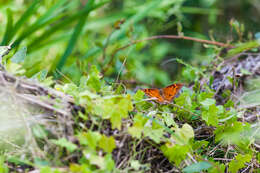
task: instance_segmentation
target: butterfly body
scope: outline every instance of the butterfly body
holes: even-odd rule
[[[148,89],[142,89],[143,92],[148,96],[152,98],[155,98],[156,101],[160,103],[168,103],[172,101],[173,99],[177,94],[181,88],[182,88],[183,84],[177,83],[175,84],[173,84],[161,89],[154,88]]]

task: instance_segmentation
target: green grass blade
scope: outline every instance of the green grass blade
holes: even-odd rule
[[[47,12],[34,23],[31,27],[40,27],[45,24],[49,21],[55,16],[57,15],[64,10],[64,8],[60,8],[68,1],[66,0],[59,0],[56,4],[51,7]]]
[[[12,38],[17,32],[25,22],[27,22],[33,13],[37,10],[39,6],[38,5],[40,1],[41,0],[35,0],[31,5],[25,12],[21,17],[16,23],[13,28],[12,32],[10,34],[9,40],[6,40],[9,42]]]
[[[71,37],[67,47],[63,55],[58,63],[57,68],[60,71],[66,62],[67,59],[71,53],[75,45],[84,25],[86,21],[86,19],[89,13],[93,8],[94,4],[94,0],[89,0],[85,6],[85,10],[89,12],[82,16],[81,16],[77,25],[76,26],[74,31]]]
[[[89,13],[89,9],[84,8],[84,9],[70,16],[69,16],[63,20],[58,23],[54,25],[49,29],[41,35],[31,42],[28,46],[29,49],[28,52],[31,52],[35,50],[35,46],[38,44],[39,44],[49,38],[49,36],[57,32],[63,28],[68,26],[69,24],[74,22],[78,20],[80,17],[85,15]],[[103,3],[99,3],[101,4],[94,5],[91,10],[93,10],[100,7],[101,6],[105,4]]]
[[[84,16],[80,18],[78,24],[77,24],[73,33],[70,39],[67,47],[63,55],[58,64],[57,69],[60,70],[62,68],[66,61],[68,57],[71,53],[75,45],[79,35],[80,35],[81,30],[82,32],[82,27],[84,26],[86,18],[86,16]]]
[[[27,37],[43,27],[44,26],[51,23],[52,22],[56,20],[57,20],[63,16],[57,14],[59,14],[64,9],[60,7],[63,5],[68,1],[66,0],[60,0],[54,5],[42,16],[33,24],[24,31],[19,38],[15,41],[14,46],[18,46],[22,40],[23,40]]]
[[[55,36],[48,40],[41,42],[41,44],[36,44],[38,45],[34,46],[35,51],[33,53],[47,47],[51,47],[52,45],[57,44],[60,42],[68,41],[70,38],[72,34],[71,32],[67,33],[63,33],[59,35]]]
[[[219,15],[221,14],[221,10],[217,9],[209,8],[204,8],[194,7],[190,7],[184,6],[186,7],[181,7],[180,10],[184,13],[191,14],[195,14],[208,15],[210,14]]]
[[[162,1],[160,0],[156,0],[151,2],[150,3],[145,5],[143,8],[143,10],[138,11],[138,13],[134,15],[129,19],[121,26],[120,30],[119,30],[112,34],[110,41],[110,43],[112,43],[120,38],[130,26],[130,25],[134,24],[138,22],[144,18],[145,18],[148,13],[152,10],[158,7],[159,5]],[[98,47],[95,47],[91,49],[91,53],[87,52],[82,58],[83,59],[85,59],[94,55],[100,52],[101,50],[103,50]]]
[[[126,31],[130,26],[138,22],[147,16],[148,13],[152,10],[158,7],[159,5],[162,1],[160,0],[157,0],[153,1],[148,4],[146,4],[143,8],[143,10],[141,10],[136,14],[133,16],[122,25],[120,30],[117,31],[112,34],[110,41],[113,42],[121,37]]]
[[[13,19],[12,12],[8,7],[7,12],[7,23],[5,33],[3,39],[1,43],[2,46],[3,44],[3,46],[8,44],[10,36],[10,32],[11,34],[13,27],[12,29],[13,23]]]
[[[248,42],[238,44],[235,48],[230,49],[225,57],[225,58],[229,58],[240,53],[244,52],[244,51],[259,47],[260,46],[260,42],[257,40],[253,40]]]

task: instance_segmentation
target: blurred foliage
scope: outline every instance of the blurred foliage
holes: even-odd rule
[[[91,127],[75,119],[77,145],[65,138],[47,140],[50,144],[58,147],[57,153],[41,159],[33,158],[34,165],[39,166],[41,172],[61,172],[57,169],[51,169],[52,163],[67,167],[70,172],[100,172],[119,171],[112,154],[119,145],[116,135],[108,136],[100,132],[106,122],[110,122],[109,130],[113,131],[122,132],[133,139],[131,146],[134,150],[129,154],[128,163],[124,171],[133,170],[143,171],[152,168],[149,164],[141,164],[142,160],[136,160],[137,152],[137,142],[148,141],[166,157],[175,167],[186,172],[201,171],[206,170],[210,172],[224,172],[226,165],[231,172],[236,172],[253,159],[260,159],[253,147],[253,143],[256,137],[249,123],[238,121],[240,113],[231,100],[224,105],[217,105],[214,96],[214,91],[206,84],[200,86],[199,80],[203,77],[211,80],[207,70],[213,67],[216,60],[216,55],[223,53],[228,57],[259,46],[259,41],[254,39],[259,37],[258,29],[259,27],[260,7],[257,0],[233,0],[229,1],[219,0],[169,0],[165,1],[157,0],[77,0],[73,1],[63,0],[42,1],[38,0],[20,0],[8,1],[0,0],[0,21],[4,27],[0,27],[1,58],[9,48],[5,46],[11,45],[11,49],[9,54],[1,59],[6,70],[14,74],[29,77],[37,80],[46,86],[50,86],[72,96],[76,103],[84,107],[85,113],[79,113],[79,119],[92,122]],[[143,99],[144,93],[140,90],[135,93],[131,90],[137,86],[148,84],[157,86],[170,84],[174,80],[194,84],[193,89],[185,87],[179,97],[174,100],[174,104],[164,105],[151,104]],[[202,44],[188,40],[158,39],[143,41],[134,44],[134,40],[141,40],[151,36],[166,35],[183,35],[206,40],[214,40],[239,46],[230,51],[211,45]],[[195,139],[194,127],[198,127],[202,124],[213,128],[213,138],[202,140]],[[120,81],[134,84],[130,91],[120,86],[118,88],[107,83],[111,82],[115,85]],[[77,156],[76,162],[70,162],[68,155],[63,164],[60,158],[71,153]],[[214,160],[216,155],[221,158],[231,158],[230,164],[225,165],[221,162]],[[0,156],[0,170],[9,171],[4,163],[6,158]],[[226,147],[227,156],[221,151],[214,151],[216,146]],[[245,101],[250,102],[253,93],[248,92],[248,97],[242,96]],[[61,80],[63,84],[56,84],[53,78]],[[123,49],[128,43],[133,45]],[[29,156],[25,160],[32,160]],[[231,153],[229,146],[233,147]],[[126,126],[125,121],[129,121]]]
[[[247,1],[218,1],[198,0],[194,1],[178,0],[161,1],[157,0],[128,0],[124,1],[114,0],[79,1],[57,0],[46,1],[16,0],[14,1],[0,1],[0,21],[4,27],[0,27],[1,46],[12,44],[13,51],[22,46],[28,48],[28,55],[22,65],[29,77],[42,70],[47,70],[49,75],[54,74],[57,78],[65,76],[78,83],[81,76],[89,73],[89,66],[96,65],[101,72],[111,58],[114,58],[105,75],[106,81],[113,81],[117,76],[120,80],[129,81],[136,80],[140,82],[155,85],[165,85],[171,83],[170,81],[178,79],[176,74],[182,71],[182,65],[176,62],[175,57],[191,63],[205,65],[213,61],[208,57],[214,57],[215,49],[205,49],[202,44],[185,40],[170,40],[162,39],[142,42],[120,51],[114,56],[115,49],[130,43],[135,40],[154,35],[177,35],[179,27],[184,35],[205,39],[215,39],[219,41],[242,41],[253,35],[249,31],[257,32],[260,5],[255,0]],[[238,31],[237,20],[243,25],[243,35]],[[230,19],[236,19],[233,24]],[[8,61],[8,57],[4,59]]]

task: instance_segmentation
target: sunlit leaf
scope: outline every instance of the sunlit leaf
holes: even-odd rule
[[[118,96],[106,97],[103,101],[102,106],[101,104],[102,110],[102,117],[106,119],[110,119],[110,120],[112,124],[112,128],[116,128],[121,129],[122,118],[126,118],[128,116],[128,112],[132,110],[133,108],[133,106],[131,100],[131,96],[129,95],[125,95],[127,96]]]
[[[186,145],[182,145],[174,144],[176,145],[170,144],[166,143],[168,144],[163,145],[161,148],[161,149],[166,157],[170,160],[168,161],[174,162],[177,166],[180,165],[181,162],[185,159],[186,159],[187,154],[189,151],[189,147]]]
[[[115,140],[112,136],[108,137],[104,135],[102,135],[100,140],[99,141],[99,147],[103,149],[105,152],[110,153],[111,153],[116,146],[115,141]]]
[[[133,126],[128,128],[128,131],[132,136],[140,139],[142,133],[144,129],[144,126],[148,120],[149,119],[145,118],[139,114],[137,114],[137,116],[136,114],[134,118],[134,122]]]
[[[186,173],[192,173],[199,172],[205,170],[206,170],[211,167],[213,166],[208,162],[203,161],[201,162],[195,163],[189,166],[185,167],[182,171]]]
[[[101,134],[97,132],[93,132],[89,130],[88,132],[83,132],[78,135],[78,138],[81,145],[89,146],[92,150],[96,150],[96,148],[100,139],[101,139]]]
[[[62,138],[57,140],[53,139],[51,140],[53,143],[57,145],[65,148],[69,151],[72,152],[76,150],[78,148],[77,145],[76,145],[64,138]]]
[[[184,145],[188,144],[189,140],[193,138],[194,138],[194,134],[193,129],[189,124],[185,124],[181,127],[183,128],[174,128],[175,132],[175,134],[180,138],[176,139],[178,142],[178,144],[183,145]],[[180,139],[181,139],[181,141],[177,140]]]
[[[232,160],[229,164],[229,171],[232,173],[237,173],[239,169],[240,169],[246,166],[245,164],[246,162],[250,162],[250,161],[252,157],[250,154],[242,155],[243,154],[238,154],[235,158],[235,160]]]
[[[12,62],[15,63],[19,63],[24,62],[26,55],[27,49],[28,48],[24,47],[23,48],[16,52],[11,59]]]

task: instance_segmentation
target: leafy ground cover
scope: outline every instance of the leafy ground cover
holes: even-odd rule
[[[260,96],[260,65],[259,34],[253,34],[245,28],[244,24],[232,18],[222,29],[218,22],[223,20],[221,14],[231,5],[227,3],[226,8],[220,8],[219,1],[205,4],[204,2],[168,1],[153,0],[142,3],[138,1],[126,1],[118,3],[110,1],[71,1],[63,0],[41,2],[37,0],[30,3],[23,2],[18,6],[13,1],[4,3],[0,10],[6,16],[6,20],[2,20],[5,26],[0,28],[1,39],[0,56],[1,60],[0,83],[0,162],[0,172],[39,172],[43,173],[54,172],[173,172],[210,172],[214,173],[225,172],[260,172],[260,138],[259,134]],[[170,104],[160,104],[146,96],[141,89],[151,87],[148,85],[165,86],[174,82],[184,84],[178,95]],[[198,25],[199,20],[192,20],[197,15],[201,15],[201,24],[206,28],[211,26],[222,31],[230,30],[230,35],[225,35],[223,42],[216,41],[213,32],[205,37]],[[254,14],[252,19],[245,14],[252,23],[257,14],[247,9],[258,9],[258,4],[254,1],[245,4],[247,13]],[[169,35],[170,29],[174,30],[174,35]]]
[[[19,140],[17,148],[10,149],[6,148],[5,154],[2,155],[2,164],[1,168],[4,172],[17,170],[28,171],[36,169],[42,172],[163,172],[171,171],[176,172],[198,172],[202,171],[215,172],[238,172],[255,171],[259,169],[259,107],[259,101],[257,95],[259,95],[259,85],[252,86],[250,82],[259,80],[260,58],[259,53],[245,52],[233,57],[233,61],[220,59],[220,64],[216,62],[215,70],[210,70],[206,68],[202,70],[179,61],[186,65],[186,71],[199,77],[192,84],[184,86],[179,96],[171,104],[158,104],[144,98],[144,92],[138,90],[129,94],[123,84],[115,85],[107,84],[102,77],[96,67],[92,66],[89,74],[81,78],[79,86],[73,83],[59,84],[54,85],[55,89],[69,95],[70,99],[65,102],[75,105],[68,109],[72,114],[59,113],[58,109],[67,110],[60,106],[66,97],[54,98],[54,93],[34,94],[38,96],[50,97],[46,100],[56,100],[49,103],[53,108],[52,114],[47,116],[38,116],[33,119],[42,123],[36,123],[31,120],[32,116],[24,115],[28,129],[24,129],[22,120],[15,123],[21,123],[21,127],[17,127],[19,131],[26,130],[17,136],[21,138],[30,131],[32,137],[23,139],[15,139],[14,144]],[[39,79],[46,87],[55,82],[39,73]],[[23,48],[10,59],[14,62],[22,56]],[[27,105],[28,99],[23,109],[24,114],[32,113]],[[3,100],[7,106],[3,111],[13,104]],[[13,79],[19,91],[19,81]],[[11,95],[18,97],[14,90]],[[60,114],[60,118],[55,118],[55,114]],[[2,88],[2,93],[7,94],[6,90]],[[1,87],[7,87],[3,82]],[[6,142],[10,139],[4,136]],[[7,76],[2,76],[8,81]],[[65,117],[73,115],[69,119]],[[52,118],[56,119],[53,124]],[[21,111],[16,110],[20,115]]]

